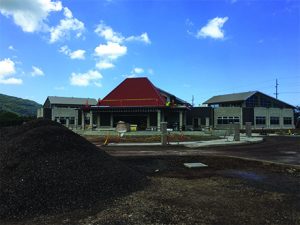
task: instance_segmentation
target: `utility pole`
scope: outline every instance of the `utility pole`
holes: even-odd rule
[[[192,95],[192,106],[194,106],[194,95]]]
[[[275,94],[277,100],[278,98],[278,84],[279,86],[278,81],[276,78],[276,82],[275,87],[276,91]]]

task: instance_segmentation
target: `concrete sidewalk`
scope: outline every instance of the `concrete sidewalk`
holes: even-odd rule
[[[250,138],[241,136],[239,141],[233,141],[233,138],[234,137],[230,136],[224,139],[219,139],[207,141],[203,141],[185,142],[170,142],[169,145],[179,145],[191,148],[203,147],[208,146],[217,146],[232,145],[243,144],[258,143],[262,141],[263,141],[263,137],[252,137]],[[157,142],[155,143],[109,143],[108,146],[161,146],[161,143]]]

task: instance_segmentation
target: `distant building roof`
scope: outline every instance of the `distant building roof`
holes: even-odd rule
[[[229,94],[214,96],[203,103],[206,104],[213,104],[229,102],[239,102],[244,101],[253,95],[257,93],[257,91],[248,91],[250,92],[245,92],[239,93]]]
[[[88,103],[88,105],[96,105],[98,100],[90,98],[85,98],[67,97],[62,97],[52,96],[48,96],[48,98],[50,102],[50,104],[54,104],[71,105],[84,105]]]
[[[154,86],[148,78],[144,77],[138,78],[128,78],[123,81],[105,97],[99,102],[101,106],[126,107],[150,107],[157,106],[159,107],[166,106],[167,96],[171,96],[175,100],[176,104],[185,104],[186,102],[169,93],[158,88]]]
[[[165,99],[161,96],[159,92],[151,82],[145,76],[140,78],[127,78],[122,82],[105,97],[101,100],[100,105],[107,106],[165,106]]]
[[[170,97],[174,97],[174,99],[177,104],[181,104],[190,105],[189,103],[181,99],[176,96],[175,96],[170,93],[166,91],[156,87],[157,89],[160,93],[160,94],[169,96]]]
[[[248,91],[250,92],[245,92],[229,94],[214,96],[203,103],[204,104],[217,104],[221,103],[238,102],[243,102],[245,101],[252,96],[258,94],[262,95],[277,102],[278,103],[285,106],[286,107],[291,108],[295,108],[294,106],[277,99],[267,95],[261,92],[257,91]]]

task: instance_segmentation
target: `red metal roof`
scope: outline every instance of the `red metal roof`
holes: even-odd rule
[[[100,106],[118,106],[118,107],[122,106],[126,107],[137,106],[165,106],[166,102],[165,98],[164,98],[153,84],[145,76],[140,78],[127,78],[121,83],[105,97],[100,101]]]

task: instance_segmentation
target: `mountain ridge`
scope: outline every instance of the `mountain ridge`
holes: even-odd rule
[[[36,116],[38,107],[39,108],[43,106],[41,105],[36,102],[32,100],[20,98],[19,97],[11,96],[3,94],[0,93],[0,110],[5,111],[11,112],[15,113],[20,116]]]

